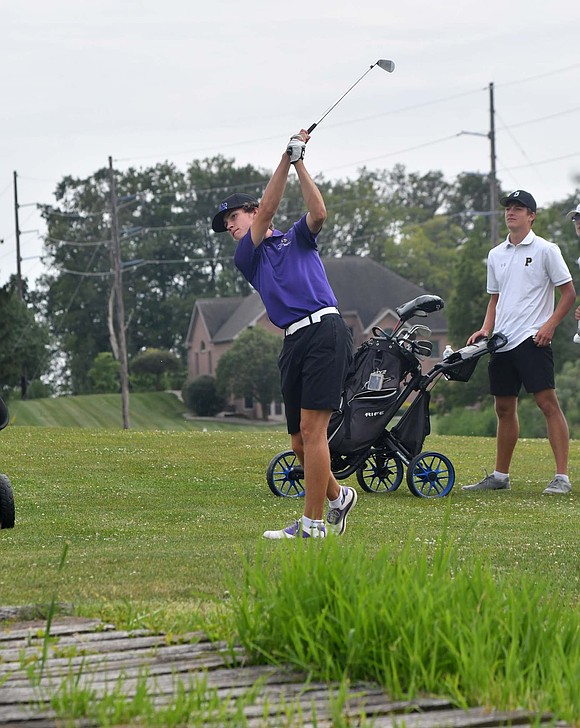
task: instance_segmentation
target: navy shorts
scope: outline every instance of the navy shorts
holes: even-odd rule
[[[522,385],[528,393],[536,393],[548,389],[555,389],[555,383],[552,345],[545,347],[537,347],[531,337],[513,349],[506,352],[499,351],[491,354],[488,369],[491,394],[495,396],[518,396]]]
[[[319,323],[311,324],[286,337],[278,361],[281,377],[281,389],[285,405],[288,433],[293,434],[300,431],[301,409],[322,410],[334,410],[339,407],[345,380],[353,360],[353,345],[351,333],[341,316],[337,314],[330,314],[322,317]]]

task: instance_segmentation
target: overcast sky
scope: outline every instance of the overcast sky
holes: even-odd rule
[[[450,181],[461,171],[489,172],[490,144],[485,135],[490,131],[489,83],[495,84],[497,175],[505,189],[523,188],[533,193],[540,207],[574,194],[580,169],[580,3],[576,0],[523,0],[475,2],[471,0],[316,0],[295,4],[273,0],[217,0],[207,3],[193,0],[0,0],[0,64],[2,71],[0,114],[0,255],[0,285],[16,270],[12,172],[17,171],[20,211],[22,274],[32,282],[42,273],[41,250],[41,225],[34,203],[51,203],[57,182],[65,175],[87,176],[107,164],[110,154],[118,168],[142,167],[169,160],[183,169],[190,160],[220,153],[238,162],[273,169],[290,134],[315,122],[379,58],[394,60],[396,68],[392,75],[375,66],[314,131],[305,159],[310,172],[328,179],[353,177],[362,166],[378,170],[400,163],[414,173],[440,169]]]

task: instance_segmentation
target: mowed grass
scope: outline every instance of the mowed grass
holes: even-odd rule
[[[16,400],[9,402],[10,421],[13,426],[100,428],[123,429],[121,394],[100,394],[38,399],[25,401]],[[176,394],[169,392],[147,392],[145,393],[131,393],[129,400],[129,416],[131,429],[143,431],[150,430],[166,430],[187,431],[209,429],[213,430],[234,431],[251,428],[264,427],[261,423],[254,425],[250,423],[241,425],[215,417],[208,421],[191,417],[186,407]],[[284,425],[266,423],[267,428],[282,430]]]
[[[282,527],[301,514],[303,500],[274,497],[264,478],[269,459],[289,445],[287,435],[274,432],[208,432],[134,431],[9,427],[0,434],[0,470],[11,478],[16,502],[16,528],[0,531],[0,604],[43,603],[57,586],[59,599],[89,610],[114,602],[203,604],[206,609],[221,602],[231,589],[242,589],[241,559],[254,553],[264,529]],[[456,543],[461,561],[483,560],[497,573],[544,574],[565,605],[577,604],[580,587],[580,442],[571,442],[573,493],[565,496],[545,497],[541,492],[554,473],[548,443],[543,440],[520,441],[512,469],[511,492],[462,493],[459,486],[480,478],[484,467],[493,467],[494,439],[431,436],[426,445],[451,457],[457,470],[457,484],[448,499],[426,500],[413,497],[404,483],[395,493],[380,495],[359,491],[359,501],[342,542],[360,544],[370,556],[385,545],[396,555],[411,536],[418,546],[435,544],[449,508],[449,533]],[[69,544],[66,566],[57,581],[56,568],[65,542]]]
[[[580,443],[571,443],[573,493],[560,498],[541,495],[554,471],[547,441],[520,441],[512,470],[511,492],[461,493],[459,485],[476,480],[493,462],[493,439],[431,436],[425,446],[450,456],[459,480],[449,499],[416,499],[403,483],[397,492],[380,496],[361,491],[344,537],[324,543],[262,542],[263,529],[281,527],[301,513],[303,501],[274,497],[264,478],[269,459],[288,446],[287,436],[272,431],[224,432],[128,431],[104,429],[9,427],[0,434],[0,471],[8,474],[14,487],[17,515],[15,529],[0,531],[0,605],[40,605],[46,610],[52,599],[73,605],[75,612],[113,621],[120,627],[148,627],[173,633],[202,627],[231,641],[240,640],[258,659],[287,660],[320,676],[378,680],[396,695],[428,691],[448,695],[459,705],[530,706],[574,722],[580,709],[576,687],[580,678],[580,497]]]

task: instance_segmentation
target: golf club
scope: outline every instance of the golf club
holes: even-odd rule
[[[374,66],[378,66],[384,70],[390,73],[394,72],[395,65],[392,60],[379,59],[376,63],[372,64],[366,72],[322,115],[319,121],[312,124],[307,130],[309,135],[321,122],[338,104],[370,71]]]

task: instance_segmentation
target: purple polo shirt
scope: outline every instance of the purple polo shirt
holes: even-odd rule
[[[257,247],[253,244],[250,231],[238,242],[234,256],[234,263],[250,284],[258,291],[271,321],[277,326],[284,329],[294,322],[324,307],[337,306],[337,301],[331,288],[318,252],[317,243],[317,236],[312,234],[306,223],[306,214],[285,233],[276,230]]]

